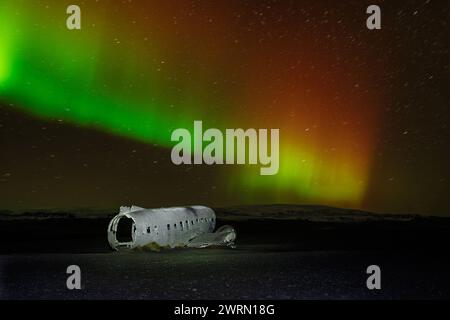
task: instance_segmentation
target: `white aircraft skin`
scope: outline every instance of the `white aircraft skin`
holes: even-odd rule
[[[110,245],[114,250],[125,249],[132,249],[146,245],[151,243],[155,243],[161,246],[176,247],[184,246],[200,248],[206,247],[212,245],[224,245],[233,246],[236,235],[234,229],[229,226],[225,226],[219,229],[217,233],[213,233],[216,222],[216,216],[213,210],[207,207],[202,206],[180,207],[152,209],[146,209],[135,206],[130,207],[120,207],[120,213],[113,218],[109,224],[108,229],[108,240]],[[123,219],[132,219],[129,241],[124,242],[120,242],[117,238],[119,223]]]

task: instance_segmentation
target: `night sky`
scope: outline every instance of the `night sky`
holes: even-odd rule
[[[0,6],[0,209],[65,208],[110,208],[134,204],[146,207],[203,204],[215,207],[232,205],[279,203],[317,204],[363,209],[379,212],[450,215],[450,96],[449,32],[450,6],[448,1],[236,1],[121,1],[1,0]],[[172,131],[177,128],[192,128],[194,120],[202,120],[204,128],[280,128],[280,170],[276,176],[259,176],[259,165],[173,165],[170,159]],[[82,29],[70,31],[66,28],[66,7],[74,3],[81,7]],[[378,3],[382,12],[382,30],[366,29],[366,7]]]

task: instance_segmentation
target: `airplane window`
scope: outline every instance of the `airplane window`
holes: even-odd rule
[[[183,232],[183,223],[182,222],[178,223],[180,224],[180,227]]]
[[[147,233],[151,233],[151,228],[149,227],[147,227]]]
[[[199,219],[198,221],[198,217],[196,220],[196,223],[198,223]]]
[[[187,229],[189,229],[189,225],[187,220],[186,219],[185,224]]]
[[[167,230],[170,230],[170,224],[167,224]]]
[[[191,225],[194,225],[194,221],[192,219],[191,221]]]
[[[178,228],[177,227],[176,223],[174,223],[174,229]]]

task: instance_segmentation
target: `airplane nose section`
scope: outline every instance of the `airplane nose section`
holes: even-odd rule
[[[203,234],[196,237],[189,242],[187,246],[190,247],[200,248],[204,248],[212,246],[225,246],[234,247],[234,242],[236,238],[236,232],[233,227],[229,226],[230,225],[226,225],[219,228],[216,232],[212,233]]]
[[[215,233],[221,235],[223,243],[232,245],[236,239],[236,232],[234,228],[228,225],[227,225],[220,227]]]
[[[230,233],[226,235],[224,241],[225,243],[229,243],[234,242],[236,238],[236,234],[234,233]]]

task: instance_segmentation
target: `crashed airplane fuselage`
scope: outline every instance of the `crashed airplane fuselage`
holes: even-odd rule
[[[234,229],[230,226],[223,226],[213,233],[216,223],[216,216],[213,210],[207,207],[202,206],[180,207],[153,209],[146,209],[135,206],[130,207],[120,207],[120,213],[113,218],[109,224],[108,229],[108,240],[111,247],[116,250],[123,249],[132,249],[154,243],[160,246],[175,247],[179,247],[183,246],[200,248],[215,245],[233,246],[236,235]]]

